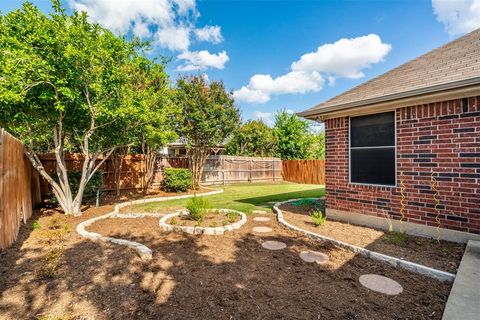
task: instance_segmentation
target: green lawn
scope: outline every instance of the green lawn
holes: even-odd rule
[[[224,189],[223,193],[207,197],[210,203],[213,208],[221,208],[232,209],[248,213],[257,209],[271,211],[272,203],[289,199],[299,198],[322,197],[325,190],[323,185],[316,185],[298,184],[284,182],[280,183],[258,183],[240,184],[224,186],[217,186],[214,188]],[[127,212],[164,212],[184,207],[188,199],[181,199],[169,201],[149,203],[136,205],[124,208],[122,211]]]

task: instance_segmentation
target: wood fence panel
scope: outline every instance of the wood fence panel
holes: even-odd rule
[[[35,177],[32,175],[33,169],[30,163],[24,154],[24,147],[22,143],[9,134],[4,129],[0,129],[0,248],[5,248],[9,246],[16,240],[22,220],[25,223],[31,216],[33,212],[33,206],[38,199],[32,199],[32,191],[35,187]],[[37,195],[39,190],[34,191]]]
[[[310,184],[325,184],[325,165],[324,160],[282,160],[283,174],[283,180],[288,181],[299,183]]]
[[[202,178],[202,184],[209,185],[215,185],[245,182],[278,181],[282,181],[282,164],[280,159],[276,158],[243,157],[235,156],[213,155],[208,158]],[[122,162],[120,170],[120,190],[138,190],[144,188],[146,170],[143,155],[127,155]],[[163,179],[163,169],[167,167],[182,168],[189,168],[189,163],[188,158],[184,156],[175,156],[161,155],[157,159],[152,186],[151,190],[158,190]],[[103,191],[110,191],[115,190],[115,169],[113,161],[107,159],[100,169],[103,175],[104,184]],[[80,170],[83,156],[79,154],[66,154],[65,159],[68,170]],[[40,156],[42,162],[48,173],[55,175],[55,169],[56,161],[54,156],[49,154]],[[46,196],[50,193],[48,183],[42,179],[42,196]]]

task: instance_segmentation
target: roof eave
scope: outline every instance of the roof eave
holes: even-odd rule
[[[408,91],[358,101],[324,107],[324,103],[318,105],[302,112],[296,114],[307,119],[315,120],[335,112],[364,107],[372,105],[395,101],[408,98],[419,97],[438,92],[446,91],[480,85],[480,76],[472,78],[456,81]]]

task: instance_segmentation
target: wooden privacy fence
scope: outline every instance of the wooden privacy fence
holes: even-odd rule
[[[279,158],[265,157],[248,157],[234,156],[219,155],[215,156],[210,156],[207,161],[202,178],[202,184],[208,185],[237,183],[246,182],[257,182],[280,181],[282,180],[282,162]]]
[[[227,156],[223,155],[217,156],[212,155],[207,160],[202,179],[202,184],[209,185],[248,182],[273,181],[282,181],[282,169],[281,160],[277,158],[270,158]],[[116,184],[116,174],[119,175],[120,190],[133,190],[144,189],[146,182],[145,176],[147,171],[144,156],[140,155],[126,155],[121,162],[121,166],[115,164],[113,158],[106,160],[100,169],[103,175],[104,184],[103,191],[111,191],[115,190]],[[189,168],[188,158],[179,156],[160,155],[157,159],[154,172],[154,177],[152,185],[152,190],[158,190],[163,179],[163,169],[167,167],[182,168]],[[66,165],[68,170],[81,170],[83,155],[79,154],[66,154],[65,159]],[[40,158],[47,172],[54,174],[56,163],[55,155],[42,155]],[[49,192],[49,187],[47,181],[42,181],[42,195],[46,196]]]
[[[283,180],[292,182],[308,184],[325,184],[325,165],[324,160],[282,160],[283,174]]]
[[[0,249],[8,247],[16,240],[20,227],[21,221],[26,222],[31,216],[33,212],[33,206],[40,202],[39,176],[37,172],[32,166],[24,154],[24,145],[4,130],[0,128]]]

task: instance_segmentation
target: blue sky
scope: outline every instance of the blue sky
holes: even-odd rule
[[[155,43],[153,55],[165,55],[173,58],[168,70],[173,80],[182,74],[206,74],[210,80],[223,80],[227,88],[235,92],[235,97],[245,119],[263,117],[268,123],[275,111],[283,109],[301,111],[338,94],[480,26],[480,0],[432,1],[423,0],[397,1],[258,1],[131,0],[64,0],[65,7],[86,10],[93,20],[120,34],[136,34]],[[23,1],[1,1],[0,10],[4,13],[19,7]],[[50,2],[46,0],[31,1],[47,13],[50,9]]]

